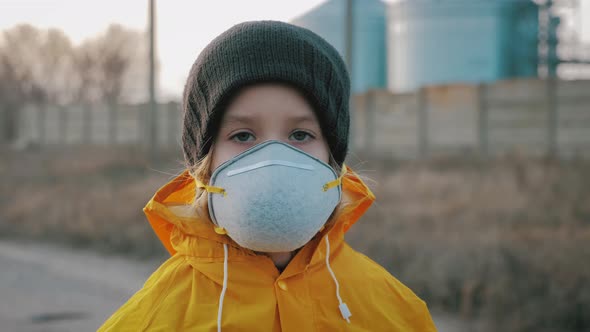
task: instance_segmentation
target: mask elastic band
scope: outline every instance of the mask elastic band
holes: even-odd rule
[[[210,186],[206,185],[199,180],[195,178],[195,182],[197,186],[197,188],[201,188],[205,189],[208,193],[222,194],[224,197],[227,196],[227,193],[225,189],[220,187]]]
[[[330,253],[330,246],[329,239],[328,235],[325,236],[326,248],[326,264],[330,274],[335,282],[336,290],[336,294],[339,304],[339,309],[343,318],[350,324],[350,319],[349,319],[352,315],[347,305],[342,300],[339,291],[340,289],[338,281],[332,269],[331,268],[329,259]]]
[[[223,244],[224,250],[224,254],[223,277],[223,283],[222,290],[220,295],[218,311],[217,326],[217,332],[221,332],[221,323],[223,308],[223,303],[225,294],[227,289],[228,267],[228,251],[227,244]]]
[[[340,176],[336,179],[325,184],[324,183],[323,190],[324,192],[328,191],[328,190],[337,186],[341,184],[342,180],[342,179],[346,173],[346,167],[343,163]]]
[[[227,233],[226,229],[222,227],[218,226],[215,226],[214,229],[215,233],[219,234],[220,235],[226,235]]]

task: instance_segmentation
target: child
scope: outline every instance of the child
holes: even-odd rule
[[[253,21],[235,25],[212,41],[201,53],[192,67],[184,91],[183,149],[188,169],[157,191],[144,210],[153,229],[172,256],[149,278],[143,287],[106,321],[99,331],[236,331],[436,331],[425,303],[379,265],[349,247],[344,241],[344,234],[370,206],[375,197],[355,172],[343,163],[347,152],[349,123],[348,107],[350,90],[349,77],[342,59],[334,48],[313,32],[287,23],[274,21]]]

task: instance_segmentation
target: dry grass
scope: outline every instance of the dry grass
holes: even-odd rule
[[[590,162],[530,159],[513,155],[488,161],[445,159],[406,163],[372,163],[375,171],[365,173],[377,180],[374,186],[377,201],[360,225],[355,226],[348,237],[353,246],[377,260],[424,298],[433,306],[457,312],[465,318],[484,322],[483,331],[588,331],[590,327],[590,197]]]
[[[377,197],[376,203],[347,236],[351,244],[382,264],[434,307],[458,313],[465,318],[485,322],[473,330],[492,331],[586,331],[590,329],[590,187],[590,162],[531,159],[512,155],[487,161],[447,159],[442,158],[415,162],[370,162],[352,166],[366,176]],[[132,150],[80,150],[74,151],[43,151],[20,153],[2,151],[0,167],[0,236],[16,236],[71,243],[110,252],[124,252],[144,257],[166,254],[140,211],[153,193],[172,176],[147,169],[142,153]],[[162,157],[173,162],[158,167],[159,171],[178,173],[182,167],[176,154]]]
[[[1,183],[0,188],[0,236],[24,237],[63,242],[82,247],[92,247],[105,252],[127,253],[142,257],[166,254],[146,222],[142,209],[156,190],[181,169],[180,162],[158,166],[157,170],[149,169],[141,151],[130,149],[113,150],[92,148],[92,150],[42,151],[19,153],[4,152],[0,168]],[[175,157],[169,155],[162,157],[174,161]],[[171,173],[163,175],[162,171]]]

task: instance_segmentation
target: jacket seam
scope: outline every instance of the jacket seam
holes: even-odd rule
[[[148,331],[148,329],[151,324],[155,314],[162,304],[167,298],[170,294],[169,290],[173,282],[176,278],[176,275],[183,262],[186,262],[186,257],[182,257],[182,260],[178,262],[178,265],[174,269],[172,275],[168,278],[168,282],[165,288],[161,290],[158,296],[158,301],[157,305],[155,305],[147,316],[146,324],[142,327],[141,331]],[[164,295],[162,298],[162,293]]]
[[[313,322],[312,326],[314,327],[314,331],[319,331],[317,315],[316,314],[316,302],[314,298],[312,296],[311,288],[311,284],[310,279],[311,281],[311,276],[307,276],[313,272],[309,271],[309,270],[305,272],[306,279],[305,277],[306,282],[308,295],[310,299],[311,304],[312,318]]]

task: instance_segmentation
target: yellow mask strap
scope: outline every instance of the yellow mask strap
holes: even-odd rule
[[[220,235],[226,235],[227,233],[226,229],[222,227],[218,226],[215,226],[214,229],[215,233],[219,234]]]
[[[206,185],[199,180],[195,178],[194,177],[197,188],[201,188],[205,189],[208,193],[211,193],[222,194],[224,197],[228,195],[224,188]],[[226,235],[227,231],[222,227],[218,226],[214,226],[214,230],[216,234],[222,235]]]
[[[201,188],[205,189],[208,193],[212,193],[219,194],[223,195],[224,197],[227,196],[227,193],[225,189],[220,187],[210,186],[206,185],[199,180],[195,178],[195,181],[197,188]]]
[[[346,165],[343,163],[340,176],[336,179],[327,183],[323,186],[323,191],[325,192],[330,189],[335,187],[341,184],[342,180],[342,179],[346,173]]]

